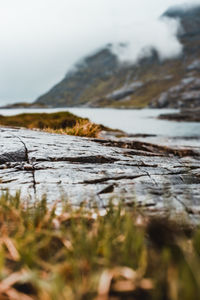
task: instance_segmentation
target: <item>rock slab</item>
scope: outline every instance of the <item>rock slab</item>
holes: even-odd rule
[[[0,128],[0,186],[2,192],[8,189],[12,193],[20,190],[23,197],[31,201],[40,199],[45,193],[49,204],[58,202],[67,197],[74,206],[86,201],[89,206],[105,207],[112,198],[116,201],[123,200],[129,205],[135,203],[144,207],[151,213],[156,212],[166,212],[170,210],[174,214],[186,217],[193,221],[199,219],[200,213],[200,139],[193,140],[193,145],[188,141],[167,142],[163,141],[159,143],[152,142],[147,139],[130,139],[123,140],[89,139],[22,129]]]

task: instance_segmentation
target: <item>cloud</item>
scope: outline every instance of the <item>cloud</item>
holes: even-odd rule
[[[147,50],[154,48],[158,51],[159,56],[161,60],[179,56],[181,53],[183,48],[181,44],[177,38],[177,34],[181,27],[179,20],[177,20],[166,18],[161,18],[163,19],[152,20],[148,27],[141,27],[139,23],[136,31],[132,30],[133,26],[129,26],[125,31],[120,33],[119,39],[114,42],[113,51],[123,61],[136,62],[141,55],[148,56],[152,52]],[[120,41],[127,46],[126,47],[122,46],[121,48],[117,41]]]
[[[178,26],[177,21],[162,21],[158,18],[169,6],[174,4],[174,0],[108,0],[23,0],[0,0],[0,94],[0,106],[3,102],[26,101],[32,101],[51,87],[65,75],[66,71],[70,69],[74,63],[82,57],[109,43],[127,42],[129,46],[126,52],[121,54],[121,59],[135,60],[144,46],[155,46],[159,51],[161,58],[177,55],[181,50],[181,46],[175,36]],[[176,5],[186,1],[177,0]],[[195,2],[200,4],[200,0]]]

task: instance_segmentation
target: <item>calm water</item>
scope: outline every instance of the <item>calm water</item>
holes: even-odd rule
[[[92,122],[100,123],[106,126],[113,128],[117,128],[122,130],[128,133],[136,134],[140,133],[145,134],[152,134],[170,136],[200,136],[200,123],[173,122],[172,121],[160,120],[156,119],[157,116],[164,113],[177,112],[177,110],[172,110],[166,109],[162,110],[154,109],[132,110],[128,110],[122,109],[123,110],[111,109],[103,109],[81,108],[62,108],[57,109],[18,109],[12,110],[4,109],[0,109],[0,115],[13,115],[26,112],[47,112],[49,113],[59,111],[69,111],[73,113],[82,117],[88,117]]]

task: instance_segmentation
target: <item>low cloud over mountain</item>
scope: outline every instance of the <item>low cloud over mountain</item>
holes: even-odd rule
[[[97,1],[89,0],[39,0],[31,1],[19,0],[15,2],[9,0],[1,1],[0,24],[2,29],[0,35],[0,61],[1,65],[0,76],[0,101],[6,101],[30,101],[49,88],[63,76],[79,58],[85,56],[106,44],[111,43],[115,46],[113,51],[117,52],[121,60],[135,61],[141,54],[141,50],[147,52],[153,47],[158,51],[160,59],[178,56],[182,50],[181,44],[176,37],[179,26],[179,20],[164,20],[159,18],[167,8],[174,3],[174,0],[139,0],[108,0]],[[127,44],[127,48],[119,47],[119,43]],[[184,0],[176,0],[177,4],[186,2]]]
[[[179,108],[183,107],[187,108],[200,106],[200,5],[194,7],[188,6],[171,8],[164,13],[161,18],[167,21],[172,27],[172,33],[177,23],[180,23],[174,32],[174,46],[170,46],[171,51],[164,52],[156,42],[143,47],[138,56],[131,55],[131,44],[123,43],[119,45],[117,50],[110,44],[93,54],[88,56],[80,61],[72,71],[67,73],[64,79],[43,96],[39,97],[36,103],[52,106],[81,106],[79,105],[98,107],[130,107],[128,108],[143,107],[149,105],[153,107],[170,107]],[[158,34],[155,30],[155,42]]]

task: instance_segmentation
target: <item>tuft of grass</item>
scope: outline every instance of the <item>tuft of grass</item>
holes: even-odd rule
[[[77,120],[75,125],[73,127],[69,127],[58,129],[55,130],[50,128],[46,128],[45,131],[52,133],[56,133],[61,134],[71,135],[85,137],[98,137],[99,134],[102,130],[102,126],[89,122],[91,121],[85,120]]]
[[[29,113],[21,114],[13,116],[0,116],[0,125],[6,126],[23,127],[31,129],[39,129],[54,133],[73,135],[87,137],[97,137],[101,130],[106,129],[102,125],[98,125],[90,122],[88,119],[79,117],[68,112],[59,112],[55,113]]]
[[[63,203],[58,215],[56,205],[49,209],[45,196],[33,205],[22,200],[18,192],[14,197],[5,191],[0,198],[0,299],[13,299],[32,300],[36,299],[75,300],[83,299],[90,300],[94,299],[103,300],[119,299],[148,300],[189,300],[200,300],[200,229],[178,224],[167,219],[158,218],[147,218],[134,208],[128,209],[121,203],[114,206],[111,201],[109,205],[104,211],[86,208],[83,204],[80,208],[74,208],[68,203]]]

